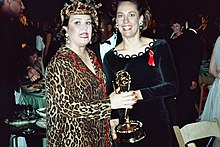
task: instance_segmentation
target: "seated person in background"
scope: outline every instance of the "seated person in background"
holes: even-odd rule
[[[26,70],[26,66],[20,66],[23,59],[20,55],[22,54],[21,43],[21,39],[22,33],[20,29],[20,25],[11,19],[15,20],[20,16],[21,16],[23,11],[25,7],[22,0],[0,0],[0,45],[0,52],[1,50],[0,59],[0,70],[1,68],[0,77],[0,135],[1,147],[8,147],[9,145],[10,131],[8,125],[4,124],[4,119],[10,117],[14,110],[15,106],[15,99],[14,92],[18,87],[18,79],[23,75],[22,71],[30,73],[28,75],[32,76],[31,81],[38,79],[38,76],[30,70]]]
[[[28,48],[27,46],[24,50],[25,54],[25,61],[24,61],[27,66],[27,69],[29,69],[33,72],[29,73],[28,72],[28,77],[30,77],[31,82],[32,80],[32,78],[30,74],[35,75],[39,78],[43,76],[44,74],[44,69],[42,57],[38,57],[38,54],[39,52],[36,48],[28,46]]]

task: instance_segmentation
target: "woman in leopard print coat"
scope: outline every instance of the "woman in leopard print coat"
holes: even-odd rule
[[[47,67],[46,76],[47,102],[47,146],[55,147],[107,147],[112,146],[112,138],[110,134],[111,129],[109,124],[111,109],[122,108],[132,108],[132,106],[136,101],[136,94],[129,92],[118,94],[114,92],[108,98],[106,95],[106,79],[101,66],[98,61],[96,55],[91,50],[85,47],[90,41],[92,34],[92,28],[98,27],[97,13],[94,8],[80,2],[74,2],[74,3],[63,8],[61,12],[63,27],[63,31],[66,37],[64,45],[59,49],[51,60]]]

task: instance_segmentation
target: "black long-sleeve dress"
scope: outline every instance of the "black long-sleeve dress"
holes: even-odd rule
[[[146,136],[145,140],[133,145],[146,146],[170,146],[170,132],[168,112],[164,102],[164,98],[171,96],[176,94],[178,90],[178,83],[177,76],[172,56],[171,51],[169,46],[165,40],[157,39],[159,40],[153,40],[145,50],[145,52],[141,52],[137,55],[125,55],[119,54],[115,49],[111,50],[105,55],[104,62],[104,68],[107,78],[107,94],[110,94],[113,90],[112,81],[115,81],[115,74],[120,70],[124,70],[128,72],[131,76],[131,90],[141,90],[143,100],[139,101],[135,104],[133,109],[130,110],[130,119],[135,120],[139,120],[144,124],[143,128],[147,135]],[[153,51],[155,66],[149,65],[149,53]],[[111,117],[119,117],[121,121],[123,114],[121,110],[118,110],[118,115],[114,115]]]

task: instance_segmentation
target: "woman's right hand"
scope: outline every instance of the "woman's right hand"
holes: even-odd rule
[[[110,95],[111,105],[111,109],[127,108],[132,109],[134,104],[137,102],[138,98],[138,97],[135,91],[131,91],[127,92],[122,92],[118,94],[117,94],[114,92],[113,91]]]

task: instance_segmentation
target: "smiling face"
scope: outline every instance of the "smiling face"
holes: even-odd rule
[[[68,28],[68,32],[69,36],[70,44],[74,44],[75,46],[79,46],[79,47],[87,45],[91,39],[92,29],[92,20],[90,15],[71,15],[69,19]]]
[[[139,13],[137,7],[138,6],[133,3],[128,1],[124,2],[122,2],[118,5],[116,17],[116,23],[118,24],[118,28],[122,35],[123,36],[129,38],[134,36],[137,35],[139,36],[139,30],[140,32],[139,26],[140,18]]]
[[[179,23],[175,23],[171,25],[173,26],[171,28],[175,34],[177,34],[181,32],[181,25]]]

